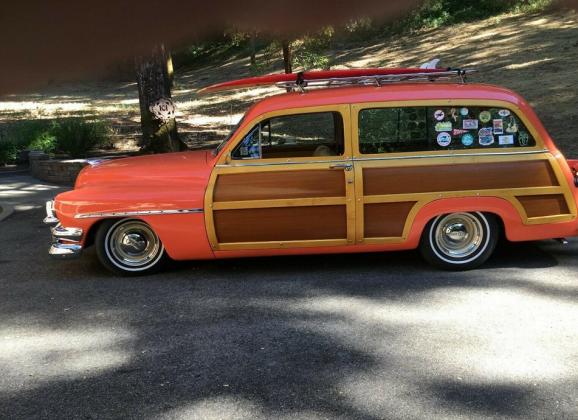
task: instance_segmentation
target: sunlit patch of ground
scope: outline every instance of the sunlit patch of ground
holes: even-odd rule
[[[471,80],[506,86],[519,92],[533,105],[552,136],[567,156],[578,157],[578,143],[575,136],[578,131],[578,97],[576,90],[578,79],[578,19],[574,11],[550,14],[528,16],[504,15],[473,23],[467,23],[395,38],[357,44],[342,44],[334,46],[335,67],[345,68],[383,66],[415,66],[436,57],[442,59],[441,66],[474,67],[481,71]],[[227,60],[219,66],[208,66],[176,73],[174,96],[179,113],[179,127],[189,145],[196,147],[205,147],[220,141],[250,105],[261,98],[281,92],[276,87],[224,92],[201,96],[195,94],[200,87],[230,79],[250,76],[248,58]],[[100,83],[51,87],[40,93],[5,97],[0,102],[0,123],[16,119],[41,118],[81,115],[93,115],[108,119],[120,128],[122,136],[135,140],[140,132],[137,92],[135,83]]]

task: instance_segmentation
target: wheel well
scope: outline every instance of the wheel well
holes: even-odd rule
[[[108,219],[103,219],[99,220],[92,225],[89,229],[87,233],[84,246],[85,248],[94,245],[95,240],[97,231],[104,222],[112,220],[118,220],[120,219],[116,219],[106,218]]]

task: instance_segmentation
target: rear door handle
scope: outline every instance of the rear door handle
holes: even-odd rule
[[[353,165],[349,163],[340,163],[338,164],[333,164],[329,166],[330,169],[337,170],[341,169],[346,171],[350,171],[353,169]]]

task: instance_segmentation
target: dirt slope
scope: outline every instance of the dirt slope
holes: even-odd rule
[[[519,92],[532,104],[562,151],[569,157],[578,157],[578,16],[573,12],[532,15],[504,15],[473,23],[462,24],[392,39],[377,40],[363,44],[338,44],[332,53],[337,67],[402,66],[414,66],[434,58],[440,58],[443,66],[475,67],[481,72],[471,80],[502,85]],[[190,144],[196,147],[205,147],[222,138],[250,104],[266,95],[278,93],[277,88],[237,91],[198,97],[195,93],[198,88],[215,82],[249,75],[249,59],[227,61],[218,67],[211,66],[178,73],[174,95],[180,112],[179,121],[181,129]],[[98,114],[111,119],[119,129],[121,139],[135,139],[138,135],[138,102],[135,84],[105,84],[101,83],[53,87],[35,94],[0,98],[0,121],[15,119],[81,114]]]

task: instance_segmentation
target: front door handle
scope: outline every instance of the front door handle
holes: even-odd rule
[[[330,169],[337,170],[342,169],[346,171],[350,171],[353,169],[353,165],[349,163],[340,163],[338,164],[333,164],[329,166]]]

